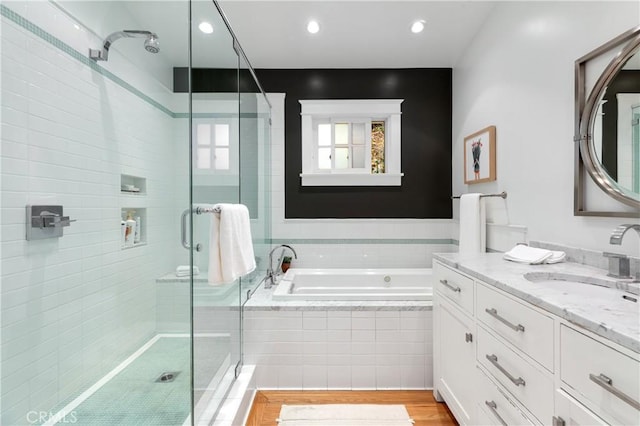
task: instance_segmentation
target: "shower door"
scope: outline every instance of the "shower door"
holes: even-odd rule
[[[236,376],[236,370],[240,362],[240,280],[224,284],[210,284],[208,278],[211,228],[214,212],[198,214],[198,207],[212,207],[221,203],[240,203],[240,124],[238,81],[238,55],[234,48],[233,38],[216,6],[213,2],[192,1],[191,58],[192,79],[191,92],[191,194],[192,206],[191,225],[191,252],[193,265],[200,272],[192,278],[193,382],[194,424],[209,424],[215,417]],[[206,33],[197,27],[201,22],[209,22],[214,32]]]

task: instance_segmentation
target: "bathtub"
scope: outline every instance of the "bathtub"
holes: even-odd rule
[[[401,269],[312,269],[290,268],[282,278],[273,293],[272,299],[278,301],[349,301],[353,300],[364,301],[432,301],[432,269],[423,268]]]

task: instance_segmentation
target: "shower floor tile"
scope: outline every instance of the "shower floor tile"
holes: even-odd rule
[[[186,337],[161,337],[122,371],[101,387],[72,411],[73,415],[67,415],[66,420],[75,419],[74,425],[86,426],[109,425],[137,426],[135,425],[181,426],[190,414],[191,408],[191,374],[190,339]],[[227,357],[229,345],[229,337],[215,337],[196,340],[196,350],[201,356],[194,360],[195,369],[198,373],[195,382],[210,380]],[[172,382],[156,382],[164,372],[178,372]]]

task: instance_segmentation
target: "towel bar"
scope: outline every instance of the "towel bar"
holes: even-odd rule
[[[507,197],[507,193],[508,192],[504,191],[498,194],[484,194],[480,195],[480,198],[491,197],[500,197],[504,199],[508,198]],[[453,196],[450,198],[455,199],[459,199],[462,197],[460,196]]]
[[[217,205],[214,206],[209,206],[205,207],[201,206],[193,206],[192,209],[187,209],[182,213],[181,218],[181,240],[182,246],[186,249],[190,249],[191,247],[190,243],[187,240],[187,224],[186,220],[190,210],[195,214],[212,213],[221,213],[221,207]],[[202,248],[202,244],[195,244],[195,251],[200,252]]]

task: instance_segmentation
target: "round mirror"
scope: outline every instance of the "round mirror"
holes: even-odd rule
[[[581,141],[580,151],[584,164],[596,183],[614,198],[628,205],[640,208],[640,37],[636,37],[614,58],[597,81],[585,105],[581,122],[581,134],[588,136]]]

